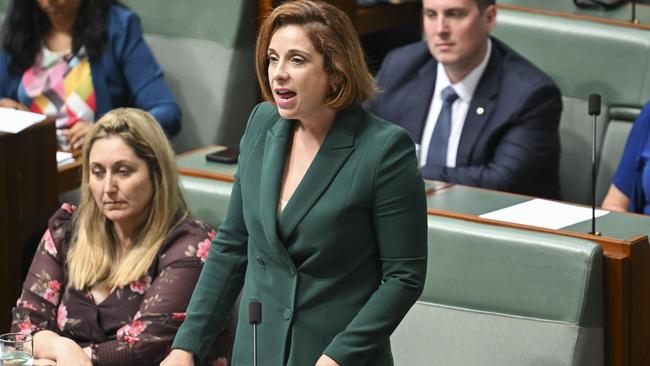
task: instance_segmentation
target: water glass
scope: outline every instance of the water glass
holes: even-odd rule
[[[32,336],[19,333],[8,333],[0,335],[0,366],[29,366],[33,365],[33,340]]]

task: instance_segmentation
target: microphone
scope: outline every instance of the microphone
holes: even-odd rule
[[[253,327],[253,366],[257,366],[257,325],[262,323],[262,304],[255,299],[251,299],[248,305],[249,311],[249,322]]]
[[[590,234],[600,236],[601,234],[596,231],[596,221],[595,217],[596,203],[596,142],[596,128],[597,116],[599,116],[601,112],[601,96],[598,94],[590,94],[588,100],[588,114],[593,117],[592,150],[591,162],[592,166],[592,180],[591,184],[592,194],[592,229]]]

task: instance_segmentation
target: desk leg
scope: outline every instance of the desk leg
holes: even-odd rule
[[[629,365],[630,325],[630,285],[630,264],[629,257],[610,254],[604,257],[605,283],[605,327],[604,331],[605,337],[605,359],[606,365],[615,366],[625,366]]]

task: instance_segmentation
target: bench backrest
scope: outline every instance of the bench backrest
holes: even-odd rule
[[[593,242],[561,236],[483,224],[429,215],[428,268],[424,292],[394,333],[391,340],[396,365],[568,365],[603,365],[603,259],[601,247]]]
[[[561,195],[564,200],[582,203],[590,203],[592,118],[587,114],[587,99],[590,94],[597,93],[602,96],[603,106],[597,125],[597,146],[600,151],[610,120],[615,119],[621,122],[632,122],[650,96],[650,32],[645,30],[514,10],[499,9],[494,35],[504,41],[551,76],[561,89],[564,105],[560,128],[560,134],[562,147],[560,171]],[[603,167],[599,187],[599,197],[611,182],[611,169]],[[608,139],[611,145],[625,145],[625,137],[618,134]],[[617,163],[620,156],[606,155],[605,164]],[[615,110],[626,107],[630,113],[616,115]],[[620,151],[622,147],[609,151]]]

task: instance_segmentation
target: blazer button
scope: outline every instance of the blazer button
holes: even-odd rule
[[[292,312],[290,308],[286,308],[284,311],[284,319],[286,320],[290,320],[291,318]]]
[[[256,259],[259,264],[263,266],[267,265],[266,264],[262,258],[258,256],[257,255]]]

